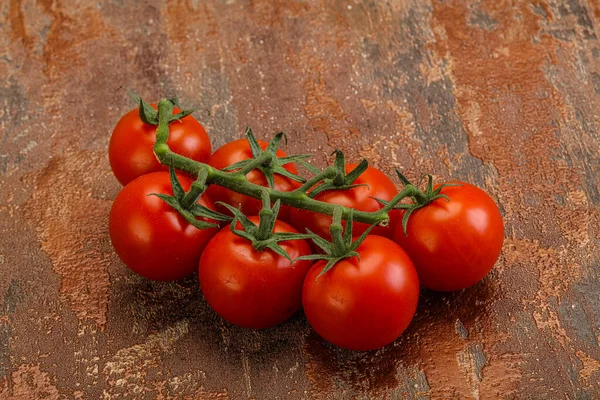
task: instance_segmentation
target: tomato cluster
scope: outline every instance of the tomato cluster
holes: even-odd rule
[[[116,126],[110,141],[109,158],[115,177],[125,186],[115,198],[109,217],[109,232],[114,249],[126,266],[143,277],[154,280],[177,280],[197,271],[202,292],[210,307],[227,321],[248,328],[267,328],[283,322],[302,307],[310,324],[322,337],[338,346],[355,350],[377,349],[394,341],[407,328],[416,311],[420,287],[441,291],[461,290],[475,284],[489,272],[500,254],[504,235],[502,218],[494,201],[481,189],[464,182],[450,182],[434,187],[430,184],[425,192],[409,192],[408,201],[386,208],[391,219],[377,226],[352,221],[352,211],[377,212],[395,199],[399,193],[392,181],[379,170],[365,164],[344,164],[342,155],[336,155],[336,179],[326,178],[310,186],[297,176],[296,160],[279,149],[259,167],[241,171],[241,178],[259,187],[269,187],[281,192],[306,191],[304,197],[335,207],[336,216],[302,208],[271,201],[265,189],[262,200],[233,190],[217,180],[196,185],[189,175],[161,165],[153,151],[156,125],[143,116],[143,105],[152,112],[151,108],[140,100],[140,109],[126,113]],[[168,144],[173,152],[220,171],[239,171],[262,151],[266,153],[273,144],[253,139],[232,141],[213,152],[204,128],[190,115],[169,120]]]

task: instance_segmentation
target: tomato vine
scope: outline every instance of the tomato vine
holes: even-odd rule
[[[177,169],[198,177],[198,186],[204,185],[215,184],[258,199],[262,199],[264,187],[248,182],[245,176],[248,171],[271,162],[275,156],[272,150],[268,149],[250,162],[246,163],[241,170],[230,172],[216,169],[207,164],[187,158],[172,151],[167,143],[169,135],[169,124],[173,121],[172,116],[174,105],[173,100],[161,100],[158,104],[158,126],[156,132],[156,141],[154,147],[154,152],[159,161],[164,165],[170,165]],[[332,216],[338,206],[313,199],[305,191],[326,180],[333,182],[341,180],[344,184],[348,184],[344,170],[330,166],[318,173],[292,192],[279,191],[272,188],[266,188],[268,194],[273,201],[280,200],[283,204]],[[347,219],[352,211],[354,221],[383,226],[387,226],[390,220],[389,213],[397,204],[405,198],[412,198],[425,195],[415,186],[408,183],[401,192],[388,202],[378,211],[368,212],[353,210],[347,207],[341,207],[342,218]]]

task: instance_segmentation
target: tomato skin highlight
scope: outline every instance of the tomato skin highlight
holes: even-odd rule
[[[221,170],[237,162],[252,158],[252,152],[249,144],[246,139],[237,139],[222,146],[213,153],[207,163],[217,169]],[[223,202],[235,207],[239,207],[244,214],[249,215],[257,215],[262,208],[262,201],[217,185],[212,185],[208,187],[207,192],[211,198],[216,202]],[[292,191],[299,187],[300,183],[278,174],[274,174],[274,189],[287,192]],[[268,187],[268,182],[260,170],[252,170],[246,176],[249,182],[262,186]],[[290,207],[282,205],[279,214],[278,219],[285,221],[289,220]],[[293,163],[288,163],[283,168],[297,175],[297,169]],[[224,207],[218,204],[216,204],[218,211],[229,215],[231,213]],[[263,150],[267,148],[268,143],[261,140],[257,140],[260,146]],[[285,157],[286,153],[281,150],[277,150],[276,157]]]
[[[302,285],[307,271],[312,265],[312,261],[297,261],[291,266],[289,260],[268,249],[259,252],[254,249],[249,241],[232,233],[228,225],[213,237],[202,254],[198,267],[200,286],[206,300],[213,310],[227,321],[245,328],[257,329],[266,328],[279,324],[293,315],[301,306]],[[305,240],[279,242],[280,246],[286,250],[292,259],[305,255],[310,254],[310,248]],[[276,221],[274,232],[297,232],[293,227],[282,221]],[[258,224],[259,218],[253,215],[250,220]]]
[[[354,183],[367,185],[344,190],[327,190],[315,196],[315,200],[323,201],[327,203],[340,205],[360,211],[371,212],[380,210],[383,206],[372,197],[374,197],[389,201],[399,192],[389,177],[376,168],[369,166],[366,171],[357,178]],[[303,233],[308,229],[327,240],[331,240],[329,229],[333,217],[326,215],[302,209],[292,209],[290,215],[290,223]],[[387,227],[379,226],[374,227],[370,234],[391,238],[393,236],[396,210],[390,213],[390,223]],[[360,236],[370,225],[365,223],[353,222],[353,236]],[[346,174],[355,168],[358,164],[346,164]],[[341,223],[345,228],[345,220]]]
[[[435,200],[426,206],[414,211],[409,218],[407,226],[407,236],[403,232],[401,224],[397,225],[393,239],[404,248],[413,261],[422,285],[427,288],[438,291],[452,291],[467,288],[480,281],[493,267],[500,254],[504,238],[504,227],[501,214],[496,204],[485,191],[467,183],[451,181],[459,186],[444,187],[441,192],[449,197],[450,201],[442,198]]]
[[[139,176],[153,172],[168,171],[168,166],[161,165],[153,151],[157,126],[143,123],[140,118],[138,109],[133,109],[127,113],[118,121],[111,136],[109,146],[109,160],[114,175],[121,184],[125,185]],[[205,162],[209,159],[211,152],[211,146],[209,137],[200,123],[190,115],[180,120],[170,123],[169,136],[167,143],[173,152],[200,162]],[[176,106],[174,113],[181,112]],[[156,109],[156,104],[151,106]]]
[[[168,172],[155,172],[138,177],[123,188],[114,200],[109,217],[109,232],[113,247],[125,265],[138,274],[148,279],[162,281],[176,280],[186,277],[195,271],[202,251],[211,238],[219,229],[213,228],[200,230],[190,224],[174,209],[158,197],[148,195],[152,193],[173,194]],[[197,203],[214,210],[213,202],[204,194]],[[192,182],[188,177],[178,176],[184,190],[188,191]]]
[[[417,274],[409,257],[398,245],[389,239],[370,234],[357,249],[361,260],[355,257],[341,260],[331,269],[316,280],[327,262],[319,261],[310,269],[304,281],[302,299],[305,314],[313,329],[326,340],[338,346],[352,350],[372,350],[383,347],[397,339],[408,326],[416,311],[420,289]]]

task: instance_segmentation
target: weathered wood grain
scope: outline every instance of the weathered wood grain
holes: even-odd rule
[[[73,2],[62,0],[10,0],[0,5],[0,225],[0,398],[246,398],[265,399],[480,398],[591,399],[600,397],[600,133],[600,43],[600,3],[590,0],[540,1],[259,1],[143,1]],[[178,283],[151,283],[127,271],[112,250],[107,231],[108,210],[120,187],[111,174],[106,152],[110,131],[121,114],[133,106],[119,86],[131,87],[150,100],[177,94],[183,102],[210,110],[210,115],[197,113],[216,146],[241,136],[247,125],[263,138],[283,129],[289,134],[289,152],[315,152],[315,163],[324,167],[333,149],[342,148],[352,162],[364,157],[388,173],[399,167],[412,179],[428,171],[437,177],[468,180],[486,189],[499,203],[505,218],[506,242],[500,259],[491,274],[475,287],[450,295],[424,291],[415,320],[406,333],[392,345],[376,352],[354,353],[332,347],[312,332],[301,313],[281,326],[266,331],[247,331],[221,321],[203,300],[194,276]]]

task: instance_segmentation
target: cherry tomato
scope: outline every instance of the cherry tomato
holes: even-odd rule
[[[301,306],[301,295],[303,280],[313,262],[307,261],[297,261],[290,265],[290,261],[269,249],[258,251],[253,248],[251,242],[232,233],[228,225],[214,236],[202,254],[199,264],[199,275],[200,285],[205,298],[214,311],[228,321],[242,327],[255,329],[271,327],[284,321],[294,314]],[[286,250],[292,259],[305,255],[310,254],[310,248],[305,240],[282,241],[278,244]],[[293,227],[283,221],[276,221],[274,232],[297,232]],[[258,225],[258,216],[248,218]]]
[[[194,272],[203,249],[213,235],[217,232],[217,228],[199,229],[191,225],[174,209],[157,196],[149,195],[152,193],[173,195],[168,172],[156,172],[141,176],[126,185],[115,198],[109,217],[109,232],[114,249],[126,266],[140,275],[149,279],[164,281],[180,279]],[[213,209],[213,202],[204,194],[197,203]],[[188,191],[192,181],[183,176],[178,176],[184,190]]]
[[[153,172],[162,171],[168,171],[168,167],[160,164],[153,152],[155,138],[156,126],[144,123],[140,118],[138,109],[134,109],[124,115],[117,123],[112,134],[109,145],[109,161],[114,174],[121,184],[125,185],[139,176]],[[201,124],[190,115],[170,124],[169,136],[167,143],[174,152],[197,161],[206,162],[211,154],[211,146],[209,138]],[[179,108],[175,108],[174,113],[180,112]]]
[[[208,164],[219,170],[223,169],[237,162],[252,158],[252,152],[249,144],[246,139],[240,139],[227,143],[215,151],[209,159]],[[217,185],[212,185],[206,190],[210,197],[216,202],[223,202],[231,205],[235,207],[241,207],[241,211],[247,215],[257,215],[262,208],[262,203],[260,199],[256,199],[233,191]],[[300,183],[275,173],[274,178],[274,189],[281,191],[292,191],[300,186]],[[268,187],[268,183],[262,172],[255,169],[246,175],[248,181],[257,185]],[[289,216],[290,208],[286,206],[282,206],[279,215],[279,219],[287,222]],[[284,166],[285,169],[297,175],[297,169],[293,163],[289,163]],[[218,211],[226,214],[230,214],[226,208],[217,204]],[[268,145],[268,143],[258,139],[259,146],[264,150]],[[287,155],[281,149],[276,152],[277,157],[284,157]]]
[[[416,311],[419,294],[419,280],[409,256],[395,243],[389,239],[370,234],[357,249],[361,259],[356,257],[343,259],[337,263],[328,271],[317,279],[327,261],[319,261],[309,271],[303,284],[302,301],[305,314],[313,329],[326,340],[338,346],[353,350],[373,350],[384,346],[392,342],[407,328]]]
[[[461,182],[449,182],[461,185],[445,187],[440,191],[449,197],[450,201],[442,198],[435,200],[428,205],[416,210],[410,215],[407,226],[407,235],[404,234],[401,224],[397,225],[393,239],[402,246],[414,262],[422,285],[427,288],[440,291],[451,291],[466,288],[480,281],[492,268],[500,254],[504,237],[504,228],[500,211],[492,199],[482,190],[470,184]]]
[[[353,183],[366,185],[344,190],[328,190],[316,195],[314,199],[328,203],[340,205],[360,211],[370,212],[379,210],[383,206],[373,197],[390,201],[398,192],[393,182],[382,171],[370,166]],[[302,209],[293,209],[290,214],[290,223],[303,233],[308,229],[327,240],[331,240],[329,229],[332,222],[332,217]],[[371,232],[372,234],[391,238],[394,230],[392,226],[396,220],[392,212],[390,216],[390,225],[386,227],[376,226]],[[354,222],[353,227],[353,236],[359,236],[368,228],[369,224]],[[346,164],[346,174],[354,169],[358,164]],[[345,227],[345,221],[341,224]]]

